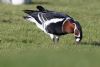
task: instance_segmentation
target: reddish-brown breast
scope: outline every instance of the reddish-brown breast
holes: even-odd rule
[[[67,22],[66,20],[63,26],[63,32],[70,33],[74,33],[74,29],[75,27],[73,23],[71,22],[73,21],[68,20]]]

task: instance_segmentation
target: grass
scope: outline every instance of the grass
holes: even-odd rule
[[[0,4],[0,67],[62,67],[100,67],[100,63],[99,65],[100,59],[100,35],[99,37],[100,30],[99,32],[100,26],[100,18],[99,20],[100,14],[100,7],[99,0],[61,0],[57,0],[57,2],[53,0],[34,0],[32,4],[22,5],[16,6],[10,5]],[[25,14],[22,11],[22,10],[27,9],[35,9],[36,5],[42,5],[48,9],[60,12],[62,12],[66,13],[70,15],[74,18],[79,21],[82,26],[83,30],[83,39],[81,43],[79,44],[77,44],[75,43],[73,35],[67,35],[63,36],[60,38],[60,42],[57,44],[53,44],[52,41],[49,36],[44,34],[44,32],[43,32],[37,28],[35,24],[31,23],[30,23],[22,18]]]

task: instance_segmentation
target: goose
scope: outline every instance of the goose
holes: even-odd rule
[[[61,36],[67,34],[74,34],[75,40],[77,43],[81,42],[82,38],[82,28],[79,22],[75,20],[67,14],[61,13],[63,12],[58,12],[45,9],[43,6],[37,6],[37,8],[36,6],[37,10],[23,10],[25,14],[26,13],[28,15],[24,16],[24,20],[25,19],[36,24],[36,26],[48,35],[50,36],[54,43],[58,42],[60,37]]]

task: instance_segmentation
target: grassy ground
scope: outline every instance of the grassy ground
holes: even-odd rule
[[[0,67],[100,67],[100,35],[99,37],[100,29],[100,6],[100,0],[56,0],[58,1],[50,0],[34,0],[32,4],[28,5],[24,5],[16,6],[0,4]],[[36,24],[30,23],[22,18],[22,16],[26,15],[22,12],[22,10],[27,9],[35,9],[36,5],[42,5],[47,8],[54,11],[63,12],[68,14],[75,18],[75,19],[79,21],[82,26],[83,30],[83,34],[84,34],[82,42],[80,44],[76,44],[74,41],[74,39],[73,35],[69,35],[63,36],[60,38],[60,42],[57,44],[53,44],[51,39],[35,26],[35,25]]]

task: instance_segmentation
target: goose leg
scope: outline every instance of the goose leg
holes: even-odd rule
[[[55,35],[54,36],[53,41],[54,43],[58,43],[59,41],[59,37]]]
[[[59,37],[55,35],[51,34],[50,35],[50,36],[54,43],[58,43],[59,41]]]

